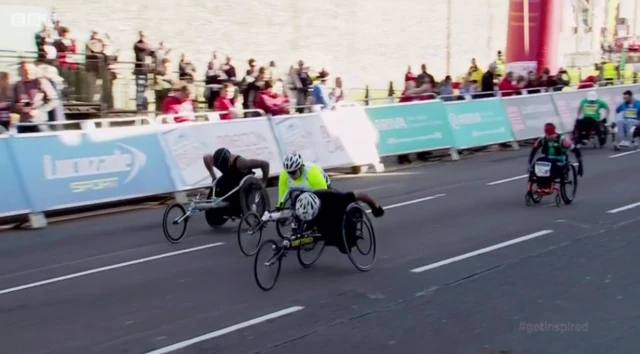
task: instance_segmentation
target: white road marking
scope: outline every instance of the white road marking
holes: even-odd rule
[[[629,151],[621,153],[615,154],[608,157],[610,158],[615,158],[631,154],[635,153],[640,152],[640,150],[631,150],[633,151]]]
[[[225,328],[209,333],[159,349],[151,351],[145,354],[165,354],[173,352],[177,350],[183,349],[194,344],[225,335],[232,332],[236,331],[277,318],[285,316],[305,309],[301,306],[294,306],[272,313]]]
[[[435,195],[427,197],[417,199],[390,205],[386,206],[383,206],[383,209],[388,210],[386,209],[391,209],[399,207],[418,203],[446,196],[446,194],[437,194],[439,195]],[[371,210],[367,210],[367,213],[371,213]]]
[[[640,202],[635,203],[631,204],[625,206],[607,211],[607,213],[613,214],[624,211],[630,209],[640,206]]]
[[[553,232],[553,230],[543,230],[531,234],[514,239],[491,246],[474,251],[451,258],[421,267],[410,270],[410,272],[419,273],[437,268],[459,261],[496,250],[502,248],[515,244],[533,239],[542,236],[549,234]]]
[[[495,185],[512,181],[528,177],[530,175],[526,174],[524,175],[518,176],[510,178],[500,180],[488,183],[486,184],[489,185]]]
[[[226,244],[223,242],[214,243],[205,245],[182,250],[158,255],[134,260],[103,267],[92,269],[55,278],[52,278],[44,280],[11,288],[0,290],[0,295],[2,295],[27,289],[63,281],[88,275],[138,264],[160,259],[166,258],[178,255],[197,251],[219,246]]]
[[[358,189],[355,191],[360,192],[367,192],[380,189],[386,188],[390,188],[395,187],[403,185],[399,183],[392,183],[390,184],[385,184],[377,186],[370,187],[362,189]]]

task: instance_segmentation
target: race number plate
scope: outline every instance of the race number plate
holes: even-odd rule
[[[548,177],[550,176],[551,168],[551,163],[547,162],[540,161],[536,162],[534,168],[536,176],[543,177]]]

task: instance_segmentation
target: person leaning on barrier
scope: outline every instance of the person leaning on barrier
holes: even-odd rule
[[[20,123],[29,123],[44,122],[48,121],[50,111],[59,105],[59,100],[58,95],[51,82],[46,79],[40,77],[37,67],[33,64],[24,61],[20,63],[20,73],[21,79],[14,85],[12,104],[12,111],[16,113],[20,116]],[[18,133],[27,133],[40,132],[41,128],[35,125],[33,126],[18,126]]]

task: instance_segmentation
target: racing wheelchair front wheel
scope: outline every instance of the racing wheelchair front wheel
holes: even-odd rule
[[[284,251],[274,240],[267,240],[259,247],[254,260],[254,278],[258,286],[264,291],[270,291],[275,285],[280,273]],[[268,277],[264,280],[260,273],[264,270],[268,272]]]
[[[342,231],[343,244],[344,250],[352,263],[359,271],[366,272],[372,269],[376,260],[377,248],[374,229],[370,219],[367,214],[366,210],[358,203],[352,203],[347,208],[343,218]],[[360,262],[356,259],[354,249],[362,256],[371,259],[367,261]]]
[[[561,198],[564,203],[568,205],[572,203],[575,197],[577,190],[578,181],[577,170],[573,164],[569,164],[565,172],[561,178],[560,193]]]
[[[164,213],[162,227],[163,225],[163,232],[166,239],[171,243],[176,244],[180,242],[185,236],[188,224],[189,217],[184,217],[187,212],[184,206],[178,203],[175,203],[168,206]],[[172,228],[177,226],[177,234],[172,234]]]
[[[302,246],[297,249],[297,258],[300,265],[304,268],[309,268],[319,260],[324,250],[326,245],[323,240],[319,240],[311,244]]]
[[[237,235],[239,247],[242,253],[246,256],[252,256],[257,252],[261,242],[264,225],[263,225],[260,217],[256,213],[250,212],[243,216],[238,226]]]

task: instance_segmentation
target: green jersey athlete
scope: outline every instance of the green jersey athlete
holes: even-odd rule
[[[581,101],[578,111],[578,118],[576,121],[574,131],[574,139],[576,144],[587,141],[589,138],[592,132],[594,132],[598,138],[601,146],[604,144],[606,138],[603,130],[603,123],[604,125],[610,113],[610,109],[607,103],[603,100],[598,98],[596,91],[590,91],[587,95],[587,97]],[[605,112],[604,116],[600,115],[603,109]]]

